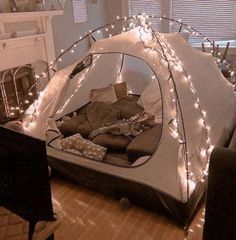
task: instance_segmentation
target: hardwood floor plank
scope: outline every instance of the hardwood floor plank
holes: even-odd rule
[[[175,224],[169,219],[163,216],[145,210],[138,207],[134,206],[127,210],[122,209],[118,201],[110,197],[87,189],[64,179],[54,177],[51,181],[52,193],[52,197],[55,211],[60,215],[61,224],[55,235],[57,240],[141,240],[184,240],[184,230]],[[193,221],[190,228],[190,232],[187,240],[201,240],[202,236],[202,229],[204,218],[203,207]]]

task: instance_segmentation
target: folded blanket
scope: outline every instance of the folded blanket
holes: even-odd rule
[[[93,102],[88,105],[86,111],[86,115],[91,127],[93,130],[103,126],[110,125],[116,122],[119,118],[119,111],[111,107],[111,105],[103,102]]]
[[[98,135],[105,133],[110,133],[114,135],[123,135],[131,137],[135,137],[142,133],[145,129],[146,130],[151,127],[150,121],[151,119],[155,120],[153,116],[143,112],[139,113],[132,117],[128,119],[115,122],[115,123],[109,126],[99,128],[92,131],[88,138],[92,139],[94,138]]]

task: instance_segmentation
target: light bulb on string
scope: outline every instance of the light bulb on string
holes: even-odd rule
[[[189,82],[191,89],[194,94],[196,94],[196,92],[192,85],[191,84],[191,77],[190,79],[187,75],[186,77]],[[184,72],[185,71],[182,65],[180,68],[180,65],[177,65],[178,68],[179,66],[179,70]],[[147,15],[144,14],[145,18],[147,18],[148,19]],[[114,27],[113,23],[110,28],[113,29],[113,25]],[[204,114],[205,116],[204,112],[202,113],[203,117],[205,117]],[[136,16],[133,16],[133,19],[136,19]],[[110,37],[113,35],[111,34],[107,35]],[[191,26],[186,27],[190,29],[191,29]],[[161,47],[166,48],[166,46],[164,45]],[[63,60],[60,58],[56,60],[59,61],[61,60],[59,59]],[[117,15],[117,19],[120,19],[119,15],[118,17]],[[175,99],[173,99],[173,102],[175,102]],[[168,66],[167,62],[165,65]],[[199,109],[200,110],[201,110],[200,106]],[[199,104],[198,100],[197,103]],[[126,18],[123,19],[126,20]],[[82,37],[79,38],[82,39]],[[173,91],[171,90],[170,90],[171,92]],[[147,25],[149,25],[148,23]],[[183,25],[182,23],[181,25]],[[95,29],[94,31],[96,31]],[[201,36],[203,36],[202,34]],[[164,41],[163,39],[162,41]],[[171,54],[173,55],[175,54]],[[175,56],[171,56],[173,57]],[[154,18],[154,15],[153,16]],[[136,23],[137,25],[137,22]],[[90,32],[91,34],[91,31]],[[167,61],[168,63],[168,60]],[[55,62],[56,64],[56,61]],[[178,61],[177,62],[178,64]],[[54,65],[54,62],[53,63]]]

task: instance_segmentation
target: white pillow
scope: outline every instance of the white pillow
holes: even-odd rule
[[[182,37],[187,41],[185,42],[189,42],[190,34],[189,32],[182,32],[180,33]]]
[[[153,79],[145,89],[141,95],[137,103],[138,104],[145,109],[146,112],[150,114],[155,116],[155,122],[160,123],[162,122],[162,102],[160,90],[158,82],[156,79]]]

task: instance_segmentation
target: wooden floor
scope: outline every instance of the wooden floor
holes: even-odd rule
[[[201,240],[202,236],[202,227],[204,219],[204,208],[200,210],[190,226],[188,237],[185,238],[184,230],[176,225],[165,217],[153,213],[134,206],[127,210],[121,208],[118,201],[112,198],[92,191],[60,178],[53,178],[51,182],[53,199],[54,209],[59,215],[61,219],[61,224],[59,228],[56,232],[56,240],[140,240],[182,240],[186,239],[191,240]]]

